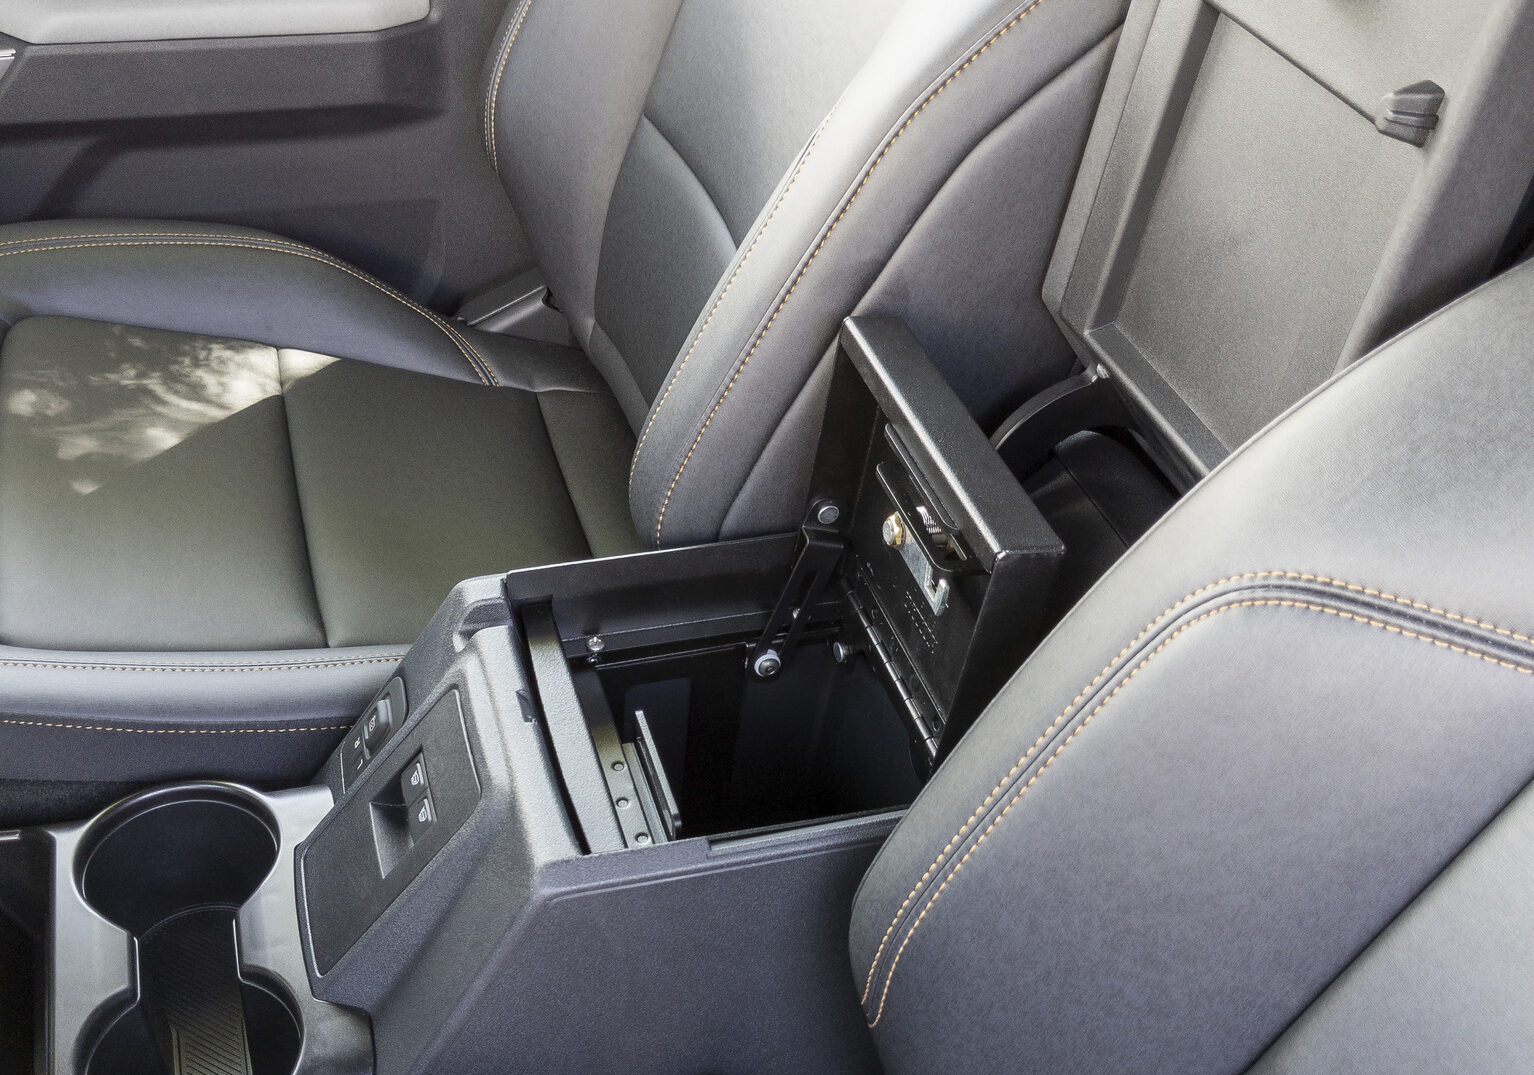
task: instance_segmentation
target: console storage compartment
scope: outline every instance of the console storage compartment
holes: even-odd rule
[[[797,532],[526,569],[460,583],[398,669],[410,705],[395,729],[368,747],[365,720],[342,743],[323,773],[338,803],[298,850],[297,874],[313,994],[372,1014],[379,1074],[433,1070],[877,1070],[877,1061],[843,956],[853,893],[868,863],[928,775],[1034,643],[1061,544],[910,334],[898,322],[852,319],[844,329],[804,522]],[[380,817],[429,795],[432,807],[406,843]]]
[[[920,776],[900,714],[865,658],[837,642],[834,630],[823,628],[805,633],[792,660],[769,679],[751,672],[754,635],[704,636],[670,646],[569,660],[569,678],[608,786],[609,798],[628,845],[693,836],[708,836],[904,807],[920,788]],[[558,646],[546,616],[524,617],[529,647]],[[541,693],[563,695],[548,679],[562,674],[556,663],[539,662]]]

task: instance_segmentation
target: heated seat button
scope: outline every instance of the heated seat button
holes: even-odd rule
[[[392,731],[392,708],[389,697],[385,695],[373,703],[366,712],[361,722],[365,744],[369,752],[376,752]]]
[[[422,839],[436,818],[434,805],[428,793],[407,807],[409,839],[414,843]]]
[[[410,804],[427,792],[428,788],[427,776],[423,756],[418,753],[412,760],[400,776],[400,794],[403,802]]]

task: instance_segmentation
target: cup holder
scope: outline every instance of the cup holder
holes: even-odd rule
[[[236,915],[276,865],[279,845],[275,822],[257,799],[233,787],[207,783],[158,789],[125,800],[91,823],[76,856],[77,883],[83,898],[97,913],[137,938],[139,993],[137,1002],[101,1029],[84,1065],[87,1074],[233,1072],[242,1075],[288,1075],[298,1062],[302,1034],[292,1001],[276,983],[250,980],[241,976],[236,943]]]

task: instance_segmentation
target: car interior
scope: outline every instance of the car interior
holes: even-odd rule
[[[1534,1061],[1534,468],[1534,0],[645,0],[0,0],[0,1070],[45,1075],[274,1075],[520,1072],[1527,1072]]]

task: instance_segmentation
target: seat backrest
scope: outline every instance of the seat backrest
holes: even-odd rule
[[[1265,1053],[1266,1070],[1526,1070],[1534,1041],[1527,986],[1534,941],[1529,788],[1534,768],[1534,470],[1529,464],[1529,415],[1534,413],[1534,264],[1524,263],[1392,340],[1247,444],[1177,505],[1060,623],[940,768],[871,865],[857,898],[851,931],[852,973],[887,1070],[1239,1072]]]
[[[1534,45],[1534,5],[1525,0],[1288,0],[1135,0],[1046,282],[1045,297],[1084,360],[1107,368],[1167,456],[1167,468],[1194,480],[1312,388],[1392,334],[1487,278],[1534,177],[1534,79],[1526,61]]]
[[[934,226],[928,209],[965,211],[970,199],[939,196],[964,170],[984,174],[994,144],[1044,144],[1038,174],[1001,193],[989,176],[971,181],[1034,248],[1016,256],[1043,266],[1125,3],[1121,0],[848,0],[844,2],[720,0],[590,5],[521,0],[511,6],[487,64],[484,130],[487,151],[518,212],[532,250],[578,338],[620,399],[638,437],[629,496],[640,536],[655,544],[692,542],[792,525],[801,514],[826,374],[838,322],[863,301],[909,236],[930,245],[911,261],[931,264],[927,277],[896,274],[888,299],[898,310],[902,292],[949,287],[957,294],[982,271],[956,256],[966,229]],[[1063,342],[1049,354],[1041,387],[1070,360]],[[924,296],[924,308],[941,313],[957,307]],[[932,244],[949,243],[947,258],[932,256]],[[1036,190],[1039,212],[1023,212]]]

